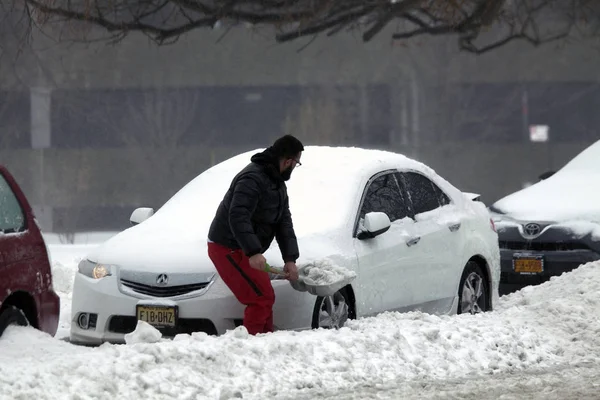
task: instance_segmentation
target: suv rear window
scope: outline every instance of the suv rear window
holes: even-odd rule
[[[10,233],[19,232],[25,230],[25,217],[17,198],[13,192],[10,186],[3,176],[0,173],[0,232],[7,234]]]

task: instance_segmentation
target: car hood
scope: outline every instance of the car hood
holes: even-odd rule
[[[161,232],[150,229],[143,223],[121,232],[94,249],[86,257],[93,262],[114,265],[122,269],[160,273],[174,272],[181,273],[212,273],[216,271],[207,253],[207,242],[205,237],[188,233],[177,234]],[[348,252],[338,246],[339,242],[330,232],[298,238],[301,255],[297,262],[299,266],[305,263],[324,258],[330,258],[337,262],[346,262],[338,258],[346,258]],[[271,265],[281,267],[283,262],[277,243],[274,241],[265,256]]]
[[[577,221],[600,222],[600,173],[591,174],[559,173],[545,180],[507,196],[496,202],[490,207],[491,211],[499,213],[501,218],[507,218],[518,221],[555,222],[566,222]]]
[[[207,245],[205,240],[197,240],[176,235],[162,234],[148,234],[136,226],[121,232],[94,249],[86,256],[89,260],[98,263],[115,265],[121,268],[133,270],[140,270],[159,273],[168,272],[199,272],[206,273],[215,272],[215,269],[207,255]]]

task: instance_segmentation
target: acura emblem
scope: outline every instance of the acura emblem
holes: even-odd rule
[[[159,285],[167,285],[168,281],[168,276],[165,274],[159,274],[157,278],[156,283]]]
[[[524,230],[527,235],[531,236],[535,236],[539,234],[541,230],[541,228],[539,224],[533,223],[529,223],[524,226]]]

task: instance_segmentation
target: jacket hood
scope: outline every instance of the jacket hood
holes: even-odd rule
[[[283,182],[283,179],[279,170],[279,158],[275,154],[271,146],[263,151],[255,154],[251,158],[251,162],[259,165],[263,167],[266,173],[274,180],[278,182]]]

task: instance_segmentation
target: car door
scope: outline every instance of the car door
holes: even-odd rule
[[[29,283],[26,266],[21,264],[22,260],[30,258],[26,245],[26,234],[22,233],[26,230],[26,215],[8,181],[0,169],[0,288],[1,292],[0,301],[5,297],[6,293],[10,293],[17,288],[25,288],[22,282]]]
[[[443,311],[452,304],[457,281],[463,269],[459,267],[459,254],[462,247],[462,221],[450,199],[439,186],[422,173],[411,171],[403,171],[398,173],[398,178],[409,201],[411,212],[415,220],[413,230],[415,240],[419,239],[417,255],[420,269],[418,282],[419,292],[415,297],[416,303],[422,305],[418,308],[427,312],[436,312]]]
[[[382,172],[373,176],[365,186],[362,198],[357,213],[357,219],[354,230],[353,240],[359,266],[360,278],[358,290],[359,306],[362,310],[361,315],[371,315],[387,310],[398,310],[411,304],[414,297],[414,281],[421,269],[418,263],[417,252],[410,242],[412,238],[411,231],[415,221],[411,220],[407,201],[402,194],[395,170]],[[373,238],[361,240],[357,238],[357,233],[360,229],[363,219],[368,212],[384,212],[390,218],[391,224],[390,230]]]

